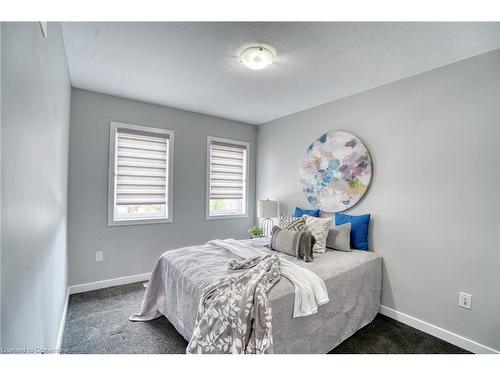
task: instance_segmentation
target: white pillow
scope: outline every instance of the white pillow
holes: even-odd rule
[[[324,253],[326,245],[326,240],[330,226],[333,220],[333,217],[327,218],[321,218],[304,215],[305,221],[305,231],[310,231],[315,238],[316,242],[313,248],[313,252],[318,253]]]
[[[328,235],[326,241],[326,247],[329,248],[341,251],[345,251],[347,252],[351,251],[350,245],[350,241],[351,223],[346,223],[338,226],[334,226],[329,229]]]

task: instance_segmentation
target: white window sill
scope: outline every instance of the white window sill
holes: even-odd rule
[[[173,219],[171,218],[160,218],[156,219],[136,219],[126,220],[112,221],[108,221],[108,226],[130,226],[135,225],[156,224],[173,223]]]
[[[244,218],[248,218],[248,214],[228,214],[226,215],[211,215],[213,216],[208,215],[206,216],[206,220],[214,220],[233,219]]]

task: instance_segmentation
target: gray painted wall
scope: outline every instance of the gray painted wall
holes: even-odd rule
[[[496,349],[500,350],[499,209],[499,86],[500,54],[499,50],[489,53],[267,123],[258,128],[257,199],[269,198],[281,200],[281,211],[291,213],[296,205],[307,207],[298,177],[298,166],[309,144],[324,132],[336,129],[350,131],[364,140],[374,159],[374,177],[368,196],[348,213],[373,213],[372,238],[373,249],[384,257],[382,304]],[[472,293],[472,311],[458,307],[458,291]]]
[[[69,264],[70,285],[85,283],[150,272],[158,258],[164,251],[190,245],[199,244],[215,238],[244,238],[248,236],[247,229],[254,223],[255,191],[255,154],[256,130],[255,126],[179,110],[77,89],[73,89],[71,118],[69,188]],[[173,181],[173,223],[107,227],[107,200],[109,125],[110,120],[175,130]],[[210,135],[250,142],[250,197],[248,218],[205,221],[206,138]],[[104,252],[104,262],[96,262],[94,253],[99,250]]]
[[[0,22],[0,167],[1,165],[1,151],[2,149],[1,145],[2,119],[2,22]],[[2,241],[2,233],[1,218],[2,206],[1,201],[2,203],[1,194],[1,176],[2,174],[0,170],[0,293],[1,295],[2,285],[2,261],[1,263],[2,255],[2,249],[1,245]],[[0,349],[2,346],[2,299],[0,295]]]
[[[38,22],[24,23],[2,23],[2,141],[1,148],[2,250],[1,271],[2,283],[2,348],[55,349],[67,290],[67,183],[70,100],[71,90],[61,30],[59,23],[49,23],[48,38],[43,38]]]

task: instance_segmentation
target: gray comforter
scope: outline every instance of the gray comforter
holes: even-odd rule
[[[279,255],[308,269],[324,280],[330,299],[326,305],[321,306],[316,314],[301,318],[293,318],[294,296],[293,285],[286,279],[282,277],[270,291],[268,297],[272,310],[273,347],[274,353],[326,353],[360,328],[372,321],[378,311],[380,301],[382,258],[375,253],[355,250],[348,253],[327,250],[326,254],[318,254],[312,263],[307,263],[279,253]],[[226,250],[210,245],[199,245],[168,251],[161,256],[154,268],[145,295],[140,314],[134,314],[130,320],[142,321],[153,319],[164,314],[178,331],[188,341],[192,339],[199,302],[204,291],[212,284],[228,275],[227,263],[236,257]],[[241,241],[251,246],[261,247],[269,243],[269,238]]]

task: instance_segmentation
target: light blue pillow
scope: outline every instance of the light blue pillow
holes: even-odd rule
[[[296,207],[294,215],[294,217],[301,217],[305,215],[311,216],[314,217],[319,217],[320,215],[320,210],[312,210],[302,209],[298,207]]]
[[[356,216],[352,215],[348,215],[340,213],[335,213],[335,225],[339,226],[340,225],[348,223],[351,223],[351,234],[350,238],[351,248],[369,251],[368,240],[369,226],[371,214],[368,214]]]

